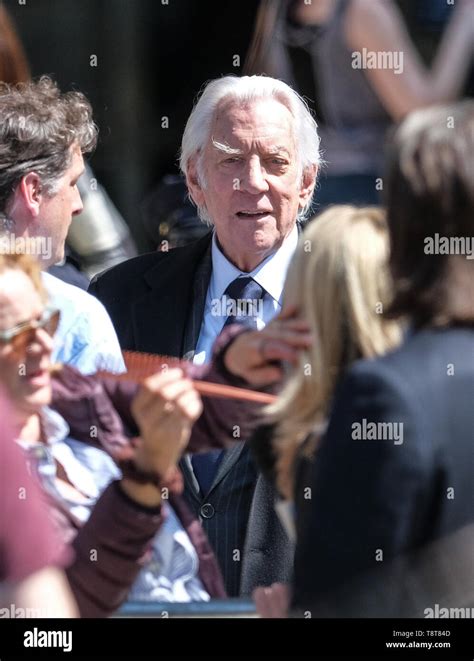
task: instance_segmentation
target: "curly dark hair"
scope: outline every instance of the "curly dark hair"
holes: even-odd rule
[[[45,194],[54,194],[57,182],[70,165],[72,157],[72,146],[78,144],[83,154],[94,150],[97,139],[97,128],[93,121],[91,105],[83,94],[77,91],[62,93],[56,83],[50,77],[42,76],[40,80],[12,85],[0,83],[0,212],[4,212],[8,200],[23,176],[33,171],[40,177]]]

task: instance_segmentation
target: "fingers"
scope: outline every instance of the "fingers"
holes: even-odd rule
[[[275,583],[268,587],[259,587],[254,590],[252,595],[256,606],[257,611],[261,617],[270,618],[282,618],[287,616],[289,600],[289,593],[288,586],[280,583]]]
[[[188,429],[202,413],[202,402],[200,396],[195,389],[191,381],[187,379],[182,380],[164,387],[161,392],[161,396],[167,400],[162,413],[158,415],[155,424],[160,424],[167,422],[177,428],[179,424]],[[163,419],[163,415],[169,416],[169,420]]]
[[[305,319],[300,317],[288,319],[278,316],[269,323],[265,328],[287,328],[297,330],[308,330],[309,332],[310,327],[309,322]]]
[[[257,612],[261,618],[265,618],[270,617],[269,612],[269,607],[267,603],[268,599],[265,593],[265,588],[261,587],[257,587],[252,594],[253,600],[255,604]]]
[[[309,325],[306,321],[299,319],[300,320],[284,321],[274,320],[261,331],[263,337],[278,339],[282,340],[297,347],[306,348],[312,344],[314,339],[310,331]]]
[[[134,399],[132,406],[133,413],[138,413],[147,408],[151,400],[153,400],[155,392],[168,383],[171,383],[183,377],[182,369],[172,369],[167,372],[160,373],[147,378],[143,383]]]
[[[290,600],[290,590],[289,585],[280,583],[274,583],[272,586],[272,597],[274,601],[276,609],[279,613],[279,617],[285,617],[288,611]]]
[[[271,322],[266,328],[261,331],[246,332],[236,338],[227,351],[224,359],[227,369],[231,372],[246,379],[251,384],[257,387],[278,382],[283,378],[283,370],[277,365],[270,364],[277,362],[285,362],[296,366],[301,351],[310,347],[313,343],[313,337],[308,331],[308,323],[299,319],[285,322]]]
[[[293,365],[297,364],[302,351],[308,349],[312,343],[305,340],[299,341],[289,341],[280,338],[274,339],[262,339],[259,349],[260,359],[260,364],[264,364],[279,361],[284,361]]]
[[[283,371],[280,367],[276,366],[268,366],[270,367],[257,368],[252,370],[251,377],[251,382],[249,378],[249,382],[256,387],[261,387],[266,386],[280,382],[284,376]]]
[[[167,423],[176,428],[180,425],[190,425],[202,414],[202,406],[201,399],[190,380],[182,377],[183,373],[181,369],[173,369],[166,373],[153,375],[144,382],[132,404],[132,412],[142,431],[151,430],[155,427],[162,426]]]
[[[192,387],[183,391],[176,399],[177,410],[188,419],[191,424],[198,419],[202,412],[203,408],[201,397],[194,387]]]
[[[279,328],[293,331],[298,332],[310,332],[310,326],[308,322],[304,319],[298,318],[299,319],[283,320],[276,320],[277,326]]]
[[[136,449],[135,460],[139,465],[154,469],[160,474],[165,474],[169,467],[174,465],[184,450],[188,442],[193,422],[198,418],[202,411],[202,405],[200,396],[195,389],[191,380],[183,377],[183,371],[179,369],[173,369],[168,372],[154,375],[145,380],[132,404],[132,411],[140,430],[142,443]]]
[[[278,316],[279,319],[289,319],[297,316],[298,312],[298,307],[294,304],[285,304],[282,309]]]
[[[169,409],[169,405],[174,403],[174,400],[184,392],[192,388],[192,381],[183,378],[183,373],[181,369],[172,369],[167,372],[156,374],[146,379],[143,383],[133,403],[133,411],[134,415],[144,414],[151,407],[157,412],[162,412],[165,408]]]
[[[258,352],[258,348],[261,335],[259,331],[247,331],[236,337],[228,348],[225,353],[224,360],[225,365],[228,371],[235,375],[247,378],[247,372],[255,363],[259,361]]]

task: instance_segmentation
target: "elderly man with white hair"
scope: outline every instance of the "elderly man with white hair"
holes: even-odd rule
[[[309,210],[320,160],[317,126],[302,98],[284,82],[265,76],[238,77],[228,76],[209,82],[195,106],[184,130],[180,162],[190,195],[210,232],[197,242],[170,251],[142,255],[112,268],[92,282],[91,291],[104,303],[114,323],[122,348],[186,358],[200,364],[209,361],[214,341],[226,325],[236,322],[261,329],[279,312],[286,271],[297,244],[300,223]],[[259,476],[243,438],[230,450],[183,458],[181,465],[185,480],[185,495],[194,512],[198,515],[220,562],[228,595],[249,594],[254,586],[287,580],[291,570],[291,547],[272,508],[273,493]]]

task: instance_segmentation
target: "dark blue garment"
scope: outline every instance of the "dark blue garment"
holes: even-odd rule
[[[207,494],[210,490],[219,465],[225,453],[221,450],[215,450],[205,453],[193,454],[192,461],[193,470],[200,487],[201,492],[203,495]]]
[[[427,569],[426,561],[432,563],[433,555],[420,556],[434,541],[474,523],[474,499],[472,433],[474,426],[474,327],[453,326],[449,328],[425,328],[411,333],[398,349],[375,359],[358,361],[349,368],[337,388],[327,430],[319,443],[315,460],[297,475],[295,494],[297,537],[294,571],[294,605],[311,611],[313,617],[404,617],[422,617],[424,608],[437,593],[441,595],[453,589],[451,578]],[[377,425],[396,424],[401,433],[396,441],[381,433],[376,440],[367,436],[354,437],[354,425],[365,420]],[[376,549],[383,549],[383,564],[375,561]],[[389,564],[402,557],[410,562]],[[437,590],[430,576],[438,579]],[[304,496],[309,487],[312,499]],[[450,499],[449,487],[456,496]]]

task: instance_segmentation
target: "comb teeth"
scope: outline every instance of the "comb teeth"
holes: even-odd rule
[[[123,356],[127,371],[131,376],[137,376],[144,378],[153,374],[166,368],[177,367],[182,367],[184,370],[186,366],[186,361],[173,357],[163,356],[146,353],[131,351],[124,351]]]
[[[142,380],[160,371],[164,368],[180,367],[185,371],[189,363],[174,357],[156,355],[149,353],[133,351],[123,351],[122,354],[127,372],[114,372],[108,369],[98,369],[97,374],[116,377],[116,379],[128,380],[133,381],[138,380]]]
[[[131,381],[138,383],[158,372],[162,371],[164,367],[168,368],[181,367],[186,374],[191,363],[174,357],[162,356],[143,352],[129,351],[124,351],[123,356],[127,373],[117,373],[101,370],[96,374],[117,380]],[[273,403],[277,398],[273,395],[237,387],[214,383],[198,379],[192,379],[196,390],[203,396],[239,400],[265,404]]]

